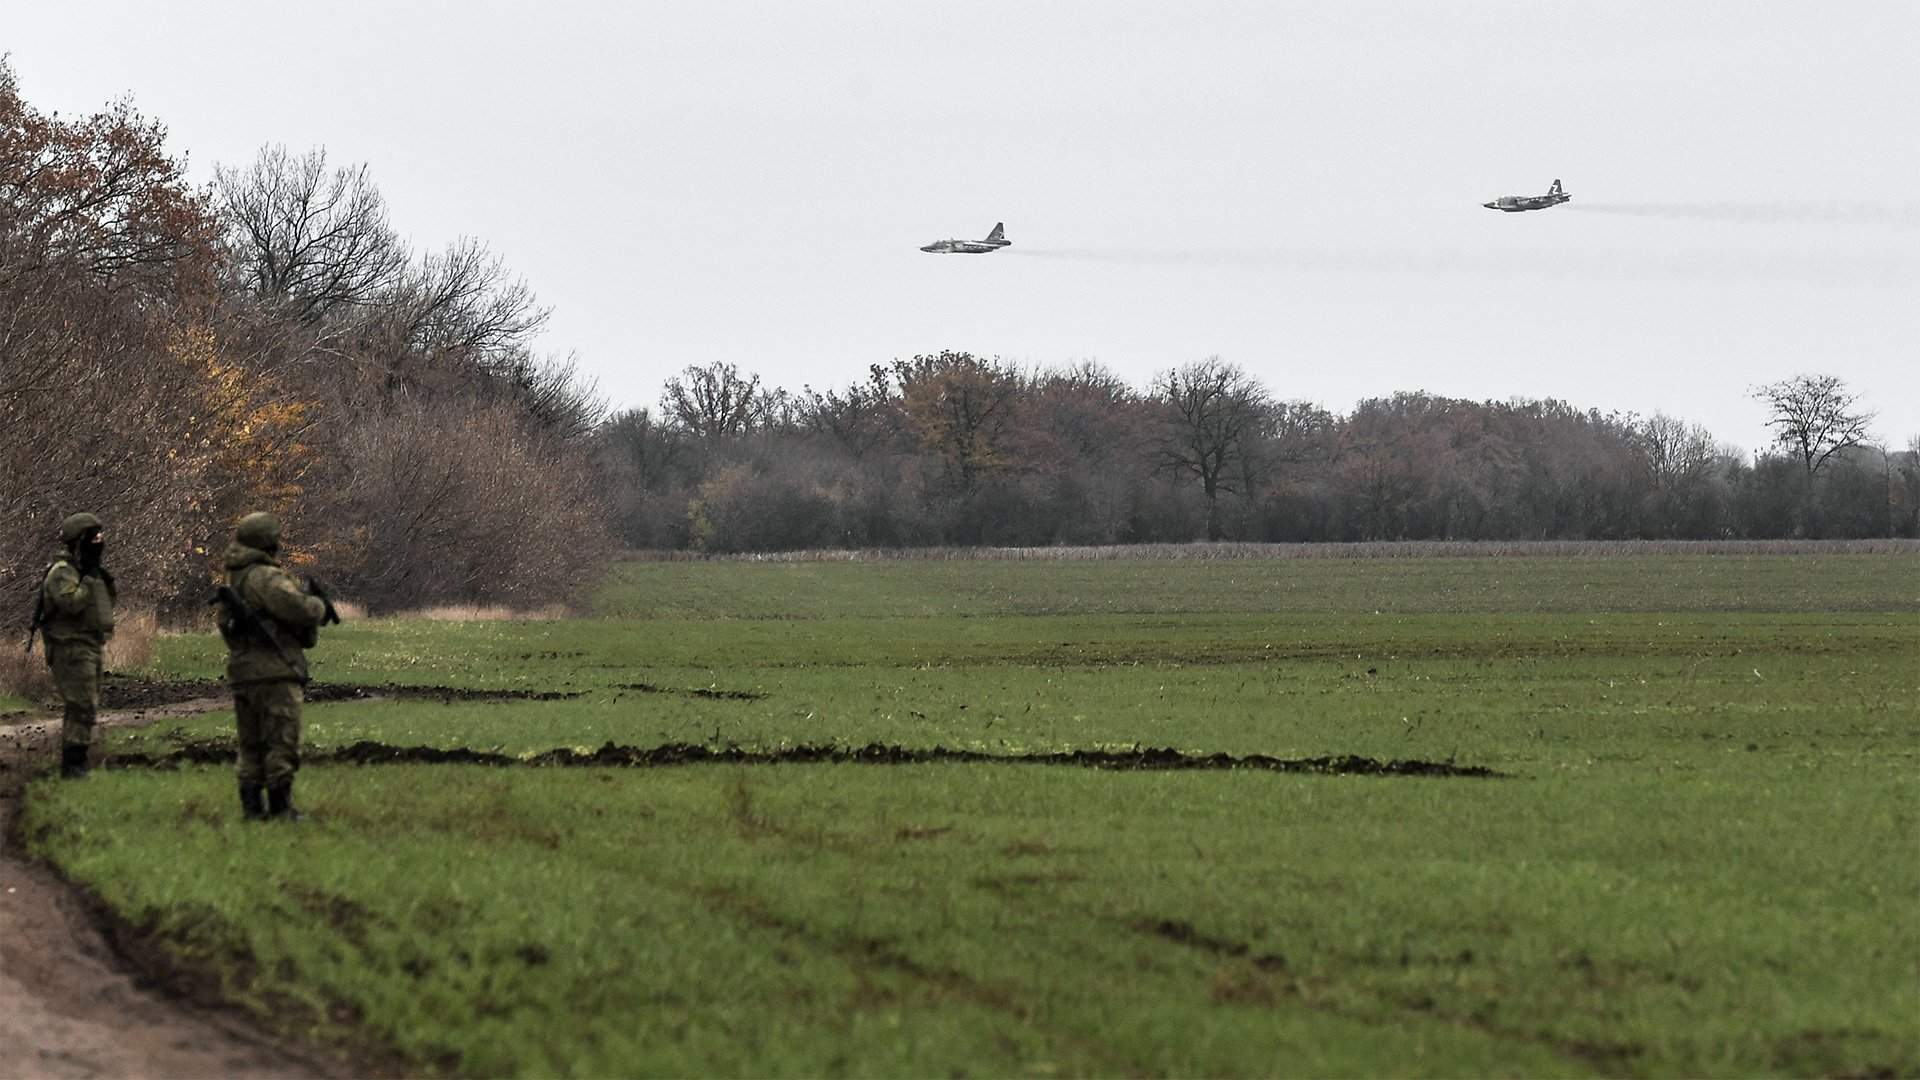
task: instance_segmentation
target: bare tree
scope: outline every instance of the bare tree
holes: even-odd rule
[[[1258,452],[1248,454],[1242,469],[1243,479],[1250,493],[1264,476],[1269,486],[1279,485],[1281,478],[1274,476],[1284,465],[1288,474],[1306,472],[1301,467],[1321,464],[1332,458],[1338,423],[1331,412],[1316,403],[1303,400],[1271,402],[1268,418],[1264,424]]]
[[[640,489],[650,492],[660,490],[685,449],[685,436],[681,431],[662,425],[646,407],[619,412],[602,423],[597,434],[604,453],[616,465],[628,471]]]
[[[798,402],[799,418],[805,428],[830,439],[844,450],[856,462],[863,460],[868,453],[889,443],[899,432],[898,404],[884,368],[873,364],[866,382],[854,382],[843,391],[830,390],[823,394],[804,386]]]
[[[1646,419],[1628,423],[1629,446],[1638,463],[1640,482],[1641,528],[1657,536],[1677,536],[1702,531],[1703,516],[1713,511],[1713,478],[1725,456],[1710,433],[1702,425],[1692,424],[1658,411]]]
[[[1318,404],[1302,400],[1274,403],[1270,428],[1280,459],[1292,463],[1300,463],[1324,459],[1332,453],[1332,440],[1337,430],[1338,422],[1332,413]]]
[[[1401,539],[1423,534],[1429,527],[1421,508],[1432,504],[1439,478],[1455,474],[1457,461],[1453,433],[1446,430],[1453,403],[1418,392],[1400,393],[1388,398],[1362,400],[1340,430],[1335,477],[1342,501],[1347,504],[1355,537],[1368,540]]]
[[[1857,410],[1857,398],[1838,376],[1803,374],[1756,388],[1750,395],[1768,406],[1768,426],[1774,430],[1776,444],[1802,462],[1809,482],[1835,454],[1865,442],[1874,413]]]
[[[423,256],[417,266],[395,280],[391,296],[383,298],[383,305],[391,309],[398,343],[417,354],[448,358],[484,369],[501,362],[515,363],[550,318],[550,309],[539,306],[525,281],[509,276],[502,261],[477,240],[463,238],[440,254]]]
[[[1218,501],[1219,493],[1239,491],[1250,480],[1255,460],[1251,452],[1272,417],[1267,389],[1243,369],[1216,356],[1165,372],[1154,378],[1153,393],[1164,407],[1165,427],[1159,450],[1162,467],[1198,479],[1207,503],[1207,539],[1217,540],[1223,537]]]
[[[385,202],[371,181],[365,166],[327,170],[325,149],[316,149],[296,158],[281,144],[264,147],[247,169],[216,168],[213,188],[215,200],[228,225],[228,241],[239,283],[259,298],[287,304],[298,321],[314,323],[336,310],[371,304],[399,280],[408,258],[405,248],[389,225]]]
[[[1050,435],[1063,452],[1091,461],[1103,461],[1111,457],[1135,436],[1132,426],[1139,411],[1139,396],[1117,375],[1099,363],[1089,359],[1057,370],[1041,371],[1031,378],[1025,394],[1025,426]]]
[[[1716,443],[1705,427],[1657,412],[1633,427],[1633,443],[1642,458],[1647,475],[1657,491],[1683,491],[1705,477],[1711,470],[1716,460]]]
[[[677,426],[698,438],[710,438],[742,435],[764,423],[769,403],[758,375],[744,375],[732,363],[714,362],[706,365],[690,365],[680,375],[669,378],[663,389],[662,412]]]
[[[1031,525],[1047,520],[1054,540],[1068,542],[1111,542],[1129,532],[1138,496],[1150,471],[1155,417],[1143,399],[1116,374],[1093,360],[1030,373],[1024,381],[1009,441],[1011,458],[1019,465],[1031,503],[1050,512],[1025,515]]]
[[[753,426],[756,430],[779,433],[794,433],[801,429],[803,422],[803,402],[798,396],[782,387],[762,387],[757,393],[753,410],[755,418]]]
[[[533,426],[564,441],[583,440],[594,432],[607,413],[607,402],[599,393],[596,381],[580,373],[577,356],[541,357],[526,351],[519,351],[494,362],[486,372],[501,391],[494,395],[513,403]]]

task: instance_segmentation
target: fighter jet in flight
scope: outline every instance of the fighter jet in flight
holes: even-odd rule
[[[989,235],[984,240],[976,241],[953,239],[937,241],[922,247],[918,250],[931,253],[990,253],[1011,244],[1004,236],[1004,223],[996,223]]]
[[[1503,196],[1482,204],[1484,207],[1505,212],[1520,212],[1546,208],[1570,201],[1571,195],[1563,191],[1560,179],[1555,179],[1547,194],[1538,196]]]

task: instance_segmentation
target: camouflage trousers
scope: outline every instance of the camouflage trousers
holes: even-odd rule
[[[238,742],[237,773],[239,784],[271,786],[291,782],[298,768],[303,690],[296,681],[274,681],[233,686]]]
[[[97,714],[102,663],[102,646],[88,641],[48,642],[45,652],[51,676],[64,704],[62,743],[69,746],[90,746]]]

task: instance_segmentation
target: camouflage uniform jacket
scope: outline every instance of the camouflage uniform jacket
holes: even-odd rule
[[[55,556],[42,584],[43,612],[42,633],[47,641],[57,644],[80,644],[101,645],[112,635],[114,627],[113,599],[105,581],[97,576],[81,576],[78,565],[72,555],[62,549]]]
[[[304,649],[317,641],[317,629],[326,609],[322,601],[304,592],[292,576],[269,553],[235,541],[226,548],[223,560],[229,583],[279,644],[281,648],[223,626],[223,634],[229,647],[228,682],[234,685],[286,681],[304,682],[308,676]]]

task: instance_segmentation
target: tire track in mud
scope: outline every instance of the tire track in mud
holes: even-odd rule
[[[1510,779],[1511,775],[1482,766],[1415,760],[1380,760],[1353,754],[1292,759],[1264,755],[1190,754],[1166,747],[1123,750],[1082,750],[1024,754],[1000,754],[940,747],[912,748],[878,742],[856,747],[836,745],[797,745],[769,751],[676,742],[646,747],[608,743],[593,751],[557,748],[522,756],[457,747],[403,746],[363,740],[340,747],[302,753],[302,764],[468,764],[492,766],[657,768],[704,764],[767,765],[820,764],[862,765],[997,764],[1088,768],[1107,771],[1256,771],[1316,775]],[[100,762],[106,768],[164,768],[233,762],[237,751],[228,740],[193,742],[162,754],[116,753]]]
[[[1217,973],[1210,993],[1219,1004],[1253,1004],[1273,1006],[1285,999],[1313,1011],[1365,1023],[1378,1023],[1378,1015],[1361,1010],[1344,1008],[1313,993],[1289,967],[1287,959],[1281,953],[1257,951],[1248,943],[1206,933],[1185,920],[1143,915],[1126,923],[1132,931],[1204,953],[1241,969]],[[1446,1009],[1429,994],[1411,998],[1354,987],[1385,1007],[1410,1016],[1445,1023],[1497,1039],[1534,1044],[1581,1063],[1607,1076],[1628,1075],[1647,1048],[1636,1042],[1605,1043],[1498,1024],[1482,1011],[1464,1012]],[[1462,954],[1458,962],[1471,963],[1471,952]]]
[[[1113,1075],[1143,1075],[1140,1065],[1116,1055],[1113,1047],[1097,1039],[1047,1024],[1041,1011],[1008,989],[977,978],[952,966],[924,964],[885,938],[838,936],[821,932],[799,920],[777,912],[753,896],[730,886],[714,885],[691,890],[713,910],[756,927],[781,933],[814,949],[838,956],[856,969],[867,968],[896,972],[933,991],[966,1001],[1035,1028],[1101,1062],[1101,1072]]]

